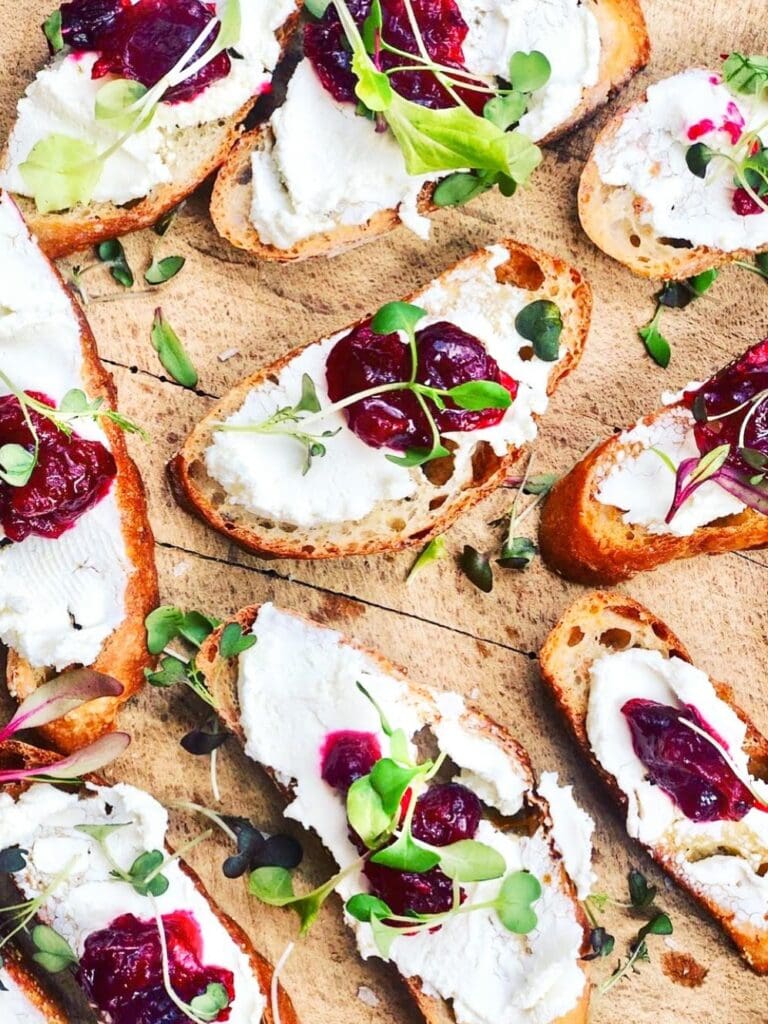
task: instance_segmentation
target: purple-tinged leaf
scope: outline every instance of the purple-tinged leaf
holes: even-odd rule
[[[4,770],[0,772],[0,784],[4,784],[33,779],[43,779],[53,781],[67,781],[74,780],[100,769],[124,753],[131,741],[129,734],[121,732],[113,732],[102,737],[91,744],[67,757],[53,763],[30,768]]]
[[[122,694],[124,687],[112,677],[84,668],[67,672],[40,686],[22,702],[11,720],[0,731],[0,742],[4,742],[19,730],[37,728],[62,717],[84,704],[96,699],[106,697],[116,697]]]
[[[714,478],[721,487],[753,509],[768,516],[768,491],[764,487],[752,484],[738,469],[726,464],[717,473]]]

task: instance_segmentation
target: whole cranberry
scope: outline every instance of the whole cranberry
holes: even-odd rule
[[[64,42],[74,50],[100,50],[114,30],[124,10],[130,6],[130,0],[72,0],[62,4],[60,8],[62,23],[62,37]]]
[[[405,872],[368,861],[363,869],[373,894],[385,901],[393,913],[403,915],[410,911],[418,913],[431,914],[441,913],[450,910],[453,905],[453,882],[437,867],[423,873]]]
[[[734,212],[741,216],[749,216],[764,213],[765,209],[743,188],[740,187],[735,190],[732,201],[732,205]]]
[[[482,811],[481,804],[477,796],[463,785],[456,782],[433,786],[420,796],[416,804],[412,824],[412,832],[415,838],[434,846],[443,846],[462,840],[473,838],[477,830]]]
[[[381,750],[377,737],[371,733],[346,730],[330,734],[326,739],[321,752],[321,775],[324,781],[345,795],[354,781],[368,774],[373,766],[381,757]]]

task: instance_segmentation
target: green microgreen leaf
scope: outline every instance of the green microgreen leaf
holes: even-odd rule
[[[704,294],[712,287],[718,276],[719,272],[715,267],[696,275],[688,279],[688,283],[698,297]]]
[[[482,175],[464,171],[459,171],[445,177],[437,184],[432,197],[433,204],[440,207],[460,206],[493,187],[494,180],[493,176],[487,178]]]
[[[372,787],[370,776],[365,776],[355,780],[348,790],[346,804],[348,820],[352,829],[369,848],[373,848],[392,825],[392,815],[385,811],[380,794]]]
[[[37,457],[35,451],[31,451],[21,445],[14,443],[8,443],[0,446],[0,479],[11,486],[22,487],[28,483],[37,462]]]
[[[126,288],[132,287],[134,283],[134,275],[129,265],[121,242],[117,238],[101,242],[96,248],[97,255],[100,261],[109,265],[110,273],[114,280]]]
[[[423,873],[430,870],[441,862],[441,856],[437,851],[420,845],[415,842],[409,831],[404,831],[397,838],[394,843],[379,850],[371,856],[371,861],[393,869],[417,873]]]
[[[768,57],[761,55],[754,55],[746,56],[734,51],[729,55],[723,66],[723,74],[725,82],[734,92],[749,95],[758,95],[768,86]]]
[[[316,388],[312,379],[306,372],[302,377],[301,388],[301,396],[299,402],[293,407],[295,412],[305,411],[309,413],[316,413],[320,411],[321,405],[317,396]]]
[[[371,322],[371,328],[376,334],[385,335],[401,331],[409,335],[413,333],[417,323],[427,315],[426,310],[414,304],[398,301],[387,303],[380,308],[374,316]]]
[[[150,107],[146,115],[136,125],[138,105],[148,91],[147,87],[135,80],[117,78],[108,81],[99,88],[95,100],[95,120],[100,121],[108,121],[110,126],[120,132],[144,130],[153,118],[156,107]]]
[[[590,930],[589,939],[590,945],[592,952],[583,957],[584,960],[589,960],[606,957],[611,955],[615,947],[615,937],[607,932],[604,926],[597,926]]]
[[[305,0],[304,5],[303,4],[305,10],[314,17],[319,19],[323,17],[331,2],[331,0]]]
[[[671,920],[666,913],[660,912],[645,925],[640,929],[639,936],[641,939],[650,934],[659,935],[669,935],[673,933],[673,928]]]
[[[155,313],[151,331],[151,341],[157,352],[162,365],[176,382],[187,388],[195,388],[198,382],[198,375],[178,336],[163,315],[162,309],[158,308]]]
[[[506,929],[517,934],[527,934],[536,926],[538,918],[531,905],[542,896],[542,888],[538,879],[528,871],[522,870],[510,873],[504,880],[499,893],[495,901],[496,913]]]
[[[496,560],[498,565],[505,569],[526,570],[535,558],[537,553],[537,547],[531,539],[524,537],[516,537],[506,541],[502,548],[501,557]]]
[[[217,13],[220,23],[220,28],[215,40],[214,49],[219,52],[238,45],[242,32],[242,21],[240,0],[219,0],[217,7]]]
[[[25,161],[19,165],[19,171],[29,192],[34,196],[39,213],[49,213],[72,208],[89,202],[101,173],[101,165],[96,147],[88,142],[58,133],[54,133],[43,138],[32,147]]]
[[[293,888],[292,874],[285,868],[273,866],[256,868],[249,877],[249,889],[250,893],[269,905],[281,907],[289,904],[296,899]]]
[[[527,495],[543,496],[547,495],[559,478],[558,474],[552,473],[543,473],[528,477],[524,483],[522,489],[523,493]]]
[[[368,58],[356,53],[352,58],[352,70],[356,77],[355,94],[368,110],[379,112],[387,110],[392,104],[395,94],[388,77],[384,72],[376,70]]]
[[[165,854],[159,850],[153,850],[142,853],[135,859],[128,872],[129,880],[135,891],[141,895],[150,895],[156,897],[163,895],[169,887],[169,880],[160,871],[165,862]]]
[[[656,886],[650,886],[645,877],[641,872],[633,868],[628,872],[628,887],[630,899],[632,906],[638,909],[642,909],[652,904],[656,897],[658,891]]]
[[[506,94],[494,96],[485,103],[483,110],[483,116],[504,131],[513,125],[518,123],[526,110],[527,104],[527,98],[522,92],[514,91]]]
[[[176,606],[160,606],[149,613],[145,620],[145,627],[147,635],[147,646],[150,654],[159,654],[167,647],[169,643],[179,635],[184,624],[184,614],[181,609]]]
[[[49,46],[49,50],[51,54],[57,53],[63,49],[64,43],[62,33],[62,17],[61,10],[57,8],[43,21],[42,28]]]
[[[512,399],[508,390],[502,384],[488,380],[475,380],[466,382],[449,389],[447,395],[459,408],[469,410],[506,409],[511,405]]]
[[[407,583],[419,572],[431,564],[445,557],[447,552],[445,539],[441,534],[431,540],[422,550],[411,567],[406,577]]]
[[[387,460],[395,464],[408,468],[421,466],[429,462],[437,459],[450,457],[450,451],[441,444],[438,443],[429,449],[420,447],[415,447],[407,450],[403,456],[386,455]]]
[[[166,234],[181,211],[184,205],[183,201],[176,206],[170,209],[159,218],[153,226],[152,230],[157,236],[162,237]]]
[[[564,326],[558,306],[550,300],[536,300],[520,310],[515,319],[515,327],[520,336],[531,342],[536,356],[545,361],[554,362],[559,358],[560,337]]]
[[[501,877],[505,872],[506,864],[502,855],[492,847],[472,839],[458,841],[439,848],[434,852],[438,853],[440,870],[455,881],[468,883],[489,880]]]
[[[219,644],[219,654],[224,659],[229,659],[237,656],[244,651],[249,649],[255,645],[257,638],[253,634],[245,635],[239,623],[231,622],[224,627]]]
[[[22,870],[26,866],[28,851],[17,846],[13,846],[0,851],[0,874],[12,874]]]
[[[37,950],[33,955],[33,960],[50,973],[57,973],[69,967],[78,963],[78,958],[67,941],[52,928],[42,923],[32,928],[31,939]]]
[[[227,990],[221,982],[210,982],[206,987],[205,992],[192,998],[189,1005],[191,1009],[199,1020],[207,1022],[215,1021],[223,1010],[230,1006],[229,996]]]
[[[768,455],[758,450],[744,447],[738,450],[739,456],[751,467],[758,470],[765,470],[768,466]]]
[[[381,707],[364,685],[357,680],[356,685],[357,689],[362,693],[375,709],[379,718],[382,731],[386,736],[391,738],[393,735],[393,730]]]
[[[404,793],[416,776],[423,775],[431,766],[431,762],[426,762],[416,766],[406,766],[391,758],[380,758],[374,765],[369,776],[372,787],[380,797],[382,806],[386,814],[392,817],[398,812]]]
[[[187,676],[187,665],[173,656],[167,656],[161,659],[157,672],[145,668],[145,677],[150,685],[160,688],[168,688],[186,680]]]
[[[652,359],[664,369],[669,365],[671,357],[671,347],[669,343],[659,330],[659,320],[662,307],[660,305],[654,317],[646,326],[638,328],[638,333]]]
[[[383,24],[383,14],[380,0],[373,0],[368,14],[363,23],[361,32],[364,44],[368,53],[374,53],[376,45],[376,39],[382,28]]]
[[[488,558],[469,545],[465,545],[462,554],[459,559],[459,565],[462,571],[477,588],[486,593],[491,593],[493,586],[493,574]]]
[[[167,282],[177,275],[184,266],[186,261],[184,257],[172,255],[163,258],[159,260],[154,259],[144,275],[145,281],[151,285],[159,285]]]
[[[695,468],[690,474],[688,478],[688,484],[694,483],[701,484],[716,474],[723,466],[730,454],[731,448],[730,444],[725,444],[716,447],[701,457]]]
[[[197,611],[192,610],[184,614],[178,629],[178,634],[194,646],[199,648],[203,642],[220,624],[220,620]]]
[[[711,161],[716,155],[715,151],[703,143],[697,142],[690,146],[686,151],[685,160],[689,171],[696,176],[702,179],[706,177],[707,170]]]
[[[360,893],[353,896],[346,902],[345,907],[348,914],[357,920],[365,922],[371,922],[373,918],[383,919],[391,916],[392,912],[388,905],[378,897],[367,893]]]
[[[117,823],[82,824],[74,826],[74,830],[87,835],[100,845],[104,844],[112,833],[128,826],[133,823],[129,822],[121,822]]]
[[[531,93],[540,89],[548,82],[551,76],[551,65],[545,54],[540,51],[535,50],[529,53],[518,51],[511,56],[509,64],[509,79],[514,88],[523,93]]]

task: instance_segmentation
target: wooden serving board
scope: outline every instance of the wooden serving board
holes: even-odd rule
[[[555,253],[583,269],[595,292],[593,327],[582,364],[556,394],[535,449],[537,471],[564,471],[590,443],[656,407],[660,392],[703,377],[767,332],[768,285],[739,269],[725,269],[710,294],[683,312],[669,312],[663,327],[675,350],[667,372],[650,362],[635,332],[653,313],[652,287],[597,252],[580,230],[574,202],[580,170],[604,113],[549,151],[531,186],[509,201],[495,193],[435,217],[432,241],[425,244],[403,228],[377,243],[333,260],[284,267],[258,262],[220,240],[207,217],[207,188],[189,202],[158,251],[187,257],[183,272],[155,294],[147,294],[140,281],[131,293],[121,292],[102,269],[84,278],[93,297],[86,310],[105,361],[114,372],[123,411],[150,429],[150,442],[129,441],[148,489],[163,599],[221,615],[266,599],[303,611],[377,648],[409,669],[415,680],[462,691],[502,723],[527,747],[538,770],[556,769],[597,820],[596,861],[600,889],[622,897],[628,866],[637,864],[661,890],[660,902],[674,921],[673,937],[651,939],[651,962],[605,997],[593,997],[594,1024],[697,1024],[712,1017],[729,1024],[766,1021],[766,984],[747,969],[708,919],[672,887],[627,838],[617,817],[571,749],[538,684],[536,653],[549,629],[581,589],[557,579],[538,562],[524,574],[498,571],[492,595],[481,594],[460,574],[451,558],[405,584],[411,553],[317,564],[259,560],[240,551],[175,507],[164,472],[165,463],[209,404],[243,376],[297,344],[308,342],[411,290],[478,246],[508,235]],[[680,634],[703,669],[733,684],[739,700],[763,730],[768,729],[766,620],[767,554],[749,553],[674,563],[623,588],[658,613]],[[360,964],[333,902],[288,965],[284,979],[305,1024],[414,1024],[418,1019],[392,970],[379,963]],[[626,105],[656,79],[693,64],[714,65],[725,51],[764,52],[767,13],[764,0],[645,0],[654,53],[650,66],[609,108]],[[183,798],[211,804],[207,761],[184,753],[177,739],[204,717],[191,695],[146,689],[121,718],[135,740],[112,774],[148,789],[164,802]],[[38,26],[50,10],[51,0],[0,0],[0,139],[12,124],[16,100],[46,55]],[[273,962],[295,934],[295,917],[249,900],[244,883],[227,881],[218,869],[226,848],[211,840],[190,857],[221,906],[239,920]],[[232,744],[225,745],[219,759],[223,809],[251,817],[268,829],[283,829],[279,800],[262,774]],[[198,394],[167,381],[148,338],[154,309],[160,303],[201,373]],[[511,493],[500,492],[458,523],[447,536],[454,554],[466,543],[494,553],[500,537],[487,523],[509,505]],[[303,837],[307,878],[327,878],[331,865],[312,838]],[[157,237],[145,231],[125,241],[129,261],[143,271]],[[638,926],[616,910],[604,918],[621,952]],[[689,955],[705,975],[698,987],[686,987],[674,953]],[[199,828],[196,822],[174,821],[175,839]],[[594,978],[606,977],[616,960],[595,965]],[[62,262],[63,269],[92,261],[90,253]],[[376,995],[373,1007],[357,996],[362,985]],[[234,348],[238,354],[223,362],[218,356]]]

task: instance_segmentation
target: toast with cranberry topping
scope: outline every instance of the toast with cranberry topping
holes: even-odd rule
[[[56,985],[43,970],[32,968],[18,951],[12,950],[12,956],[4,964],[12,980],[31,1005],[44,1014],[46,1024],[74,1024],[73,1008],[66,1006],[66,990]],[[180,859],[178,863],[181,870],[192,882],[198,893],[205,899],[214,915],[225,929],[238,949],[247,957],[251,970],[267,1001],[261,1024],[276,1024],[270,996],[273,974],[273,967],[256,949],[252,941],[240,925],[214,903],[198,875],[184,860]],[[14,770],[38,767],[42,769],[58,760],[56,754],[13,740],[0,745],[0,770]],[[283,988],[279,986],[279,1012],[281,1024],[299,1024],[296,1012],[289,997]],[[0,792],[9,793],[15,798],[31,786],[32,782],[14,783],[0,788]],[[93,775],[84,780],[101,786],[106,784],[103,778]],[[155,913],[148,898],[147,918],[152,918]],[[166,854],[172,856],[175,850],[166,843]],[[68,975],[67,984],[75,985],[74,981]],[[4,994],[0,991],[0,1011]],[[102,1019],[94,1009],[95,1019]]]
[[[173,182],[156,185],[143,197],[122,205],[106,202],[89,202],[58,212],[39,213],[33,199],[15,193],[14,198],[43,250],[50,258],[55,259],[110,239],[151,226],[185,199],[222,165],[243,131],[243,123],[259,99],[256,94],[231,115],[193,127],[176,129],[172,138],[175,153]],[[296,0],[296,9],[276,32],[282,56],[298,24],[301,0]],[[0,157],[0,168],[6,162],[7,150]]]
[[[219,233],[237,247],[251,252],[264,259],[279,261],[297,261],[319,256],[331,257],[384,235],[401,223],[396,209],[387,209],[377,212],[365,223],[353,226],[340,224],[330,231],[303,239],[289,248],[282,248],[262,241],[250,218],[251,202],[251,156],[254,151],[271,148],[272,137],[269,125],[264,124],[243,135],[236,143],[217,176],[211,200],[211,216]],[[598,82],[585,91],[580,104],[567,120],[540,141],[544,144],[551,144],[587,120],[645,66],[650,56],[650,43],[639,0],[588,0],[588,6],[597,20],[602,48]],[[418,212],[424,215],[433,213],[439,208],[431,201],[438,183],[427,183],[421,190],[418,200]]]
[[[685,646],[665,623],[642,605],[623,594],[597,591],[580,598],[569,608],[549,635],[540,653],[541,678],[581,753],[590,763],[624,817],[628,806],[627,797],[612,774],[604,769],[592,749],[587,731],[591,665],[606,655],[635,648],[660,653],[664,659],[675,658],[690,664],[692,660]],[[660,841],[653,846],[645,846],[649,855],[718,922],[752,968],[760,974],[768,973],[768,923],[755,924],[736,919],[734,914],[719,897],[717,886],[697,885],[683,873],[680,851]],[[733,690],[728,684],[712,681],[717,697],[731,708],[747,729],[743,746],[751,774],[758,779],[768,779],[768,741],[734,700]]]
[[[120,697],[100,698],[41,728],[39,733],[56,748],[66,752],[82,747],[103,733],[114,728],[120,706],[144,684],[144,670],[152,662],[146,648],[144,619],[158,602],[158,588],[154,554],[154,539],[149,522],[144,488],[137,468],[129,455],[124,432],[109,419],[102,424],[118,470],[113,486],[119,513],[122,541],[132,570],[127,580],[124,596],[125,611],[123,620],[106,640],[97,659],[90,667],[117,679],[125,687]],[[33,268],[37,288],[60,288],[66,296],[73,317],[78,325],[82,357],[82,387],[89,399],[103,398],[108,409],[117,409],[117,393],[112,376],[101,363],[93,334],[85,317],[53,264],[42,256],[51,280],[45,280],[39,275],[40,266],[36,262]],[[9,692],[20,702],[54,674],[53,670],[34,666],[14,649],[7,652],[6,677]],[[18,220],[17,252],[19,261],[25,258],[24,250],[35,256],[35,243],[9,197],[0,190],[0,204],[7,203]],[[57,540],[46,541],[55,547]]]
[[[585,944],[588,936],[588,924],[576,894],[576,885],[565,869],[565,857],[552,838],[552,820],[547,802],[537,793],[535,776],[527,753],[505,728],[481,712],[466,705],[457,721],[471,736],[489,740],[513,762],[525,780],[526,792],[524,807],[518,819],[506,817],[511,831],[529,836],[539,828],[543,830],[553,851],[557,868],[547,882],[566,894],[572,905],[574,918],[583,930]],[[245,635],[250,635],[262,606],[254,605],[241,610],[218,627],[205,641],[196,658],[196,665],[213,697],[217,713],[224,724],[245,748],[248,738],[242,724],[238,692],[238,658],[223,658],[218,648],[223,632],[232,623],[236,623]],[[376,671],[406,684],[408,691],[437,721],[440,717],[433,694],[408,680],[405,672],[381,654],[299,613],[283,613],[318,630],[338,637],[341,646],[361,653],[374,664]],[[426,994],[419,978],[399,975],[427,1024],[457,1024],[450,1001]],[[587,1024],[591,987],[587,980],[575,1005],[567,1012],[547,1024]],[[266,765],[260,765],[286,800],[294,797],[293,783]],[[586,963],[581,970],[586,974]]]
[[[252,389],[270,381],[308,346],[289,353],[249,377],[218,402],[194,430],[168,468],[178,501],[221,533],[247,549],[267,556],[314,559],[398,550],[421,543],[450,526],[458,516],[501,485],[523,450],[511,445],[502,457],[485,441],[478,443],[472,456],[471,478],[468,483],[452,482],[453,469],[448,459],[439,459],[420,470],[415,496],[405,500],[383,499],[361,520],[317,525],[300,529],[258,515],[228,500],[221,484],[209,475],[204,456],[212,441],[213,425],[236,412]],[[547,394],[551,396],[561,379],[573,370],[579,362],[587,336],[591,311],[591,291],[579,272],[561,260],[509,239],[501,243],[508,257],[495,271],[497,283],[523,289],[530,301],[549,300],[558,304],[562,320],[561,358],[550,366]],[[489,253],[481,249],[447,270],[423,290],[445,282],[454,271],[469,281],[474,267],[480,272]],[[418,303],[421,290],[405,300]],[[364,318],[349,327],[349,331],[366,322]],[[311,469],[306,479],[311,484]]]
[[[613,584],[671,561],[706,554],[717,554],[765,547],[768,543],[768,516],[747,506],[741,512],[716,519],[684,536],[649,531],[644,525],[625,523],[622,509],[598,500],[597,493],[605,477],[639,446],[624,442],[620,433],[601,442],[558,480],[545,500],[539,527],[539,549],[546,564],[565,578],[579,583],[597,585]],[[639,422],[650,427],[674,415],[680,404],[662,407]]]

